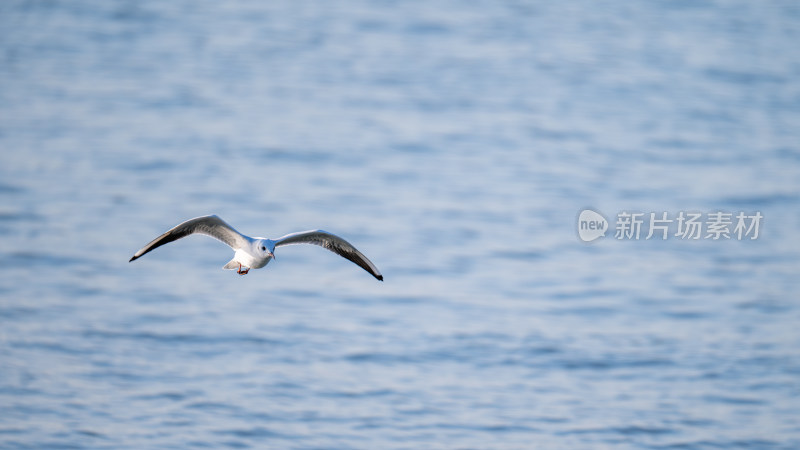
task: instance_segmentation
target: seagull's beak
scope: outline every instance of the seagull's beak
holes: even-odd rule
[[[268,252],[268,255],[274,260],[276,260],[275,255],[274,256],[273,252]]]

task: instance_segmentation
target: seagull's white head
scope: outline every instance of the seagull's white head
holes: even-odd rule
[[[265,259],[269,258],[276,259],[274,255],[275,241],[268,239],[260,239],[256,241],[256,250],[258,253],[258,255]]]

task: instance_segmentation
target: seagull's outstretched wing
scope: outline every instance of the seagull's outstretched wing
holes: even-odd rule
[[[280,246],[304,243],[318,245],[323,247],[351,261],[364,269],[380,281],[383,281],[383,276],[372,262],[347,241],[337,236],[322,230],[313,230],[293,233],[292,233],[277,239],[275,246],[276,248]]]
[[[238,232],[216,215],[211,215],[191,219],[180,224],[174,227],[152,241],[133,255],[129,262],[134,260],[140,257],[154,249],[168,243],[195,233],[207,235],[223,242],[235,250],[247,244],[247,238]]]

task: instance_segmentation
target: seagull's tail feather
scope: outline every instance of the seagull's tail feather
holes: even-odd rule
[[[239,262],[238,262],[234,259],[233,259],[221,268],[228,270],[232,270],[239,269],[241,266]]]

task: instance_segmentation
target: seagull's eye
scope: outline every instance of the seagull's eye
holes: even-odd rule
[[[266,251],[266,247],[264,246],[262,246],[261,249],[262,251]]]

